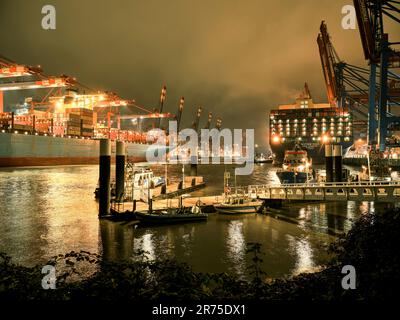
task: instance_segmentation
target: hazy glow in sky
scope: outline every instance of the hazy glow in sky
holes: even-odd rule
[[[256,143],[265,147],[267,140],[267,111],[278,104],[291,103],[307,80],[314,98],[319,102],[327,101],[316,40],[321,20],[326,21],[336,49],[343,60],[356,65],[365,65],[358,30],[345,30],[341,28],[341,7],[353,1],[307,0],[300,1],[286,0],[217,0],[191,1],[187,0],[159,1],[152,0],[144,1],[122,0],[115,1],[97,0],[42,1],[2,0],[0,4],[0,36],[2,44],[0,53],[16,61],[30,65],[41,64],[47,74],[64,74],[76,76],[78,80],[92,88],[117,92],[124,98],[133,98],[142,105],[156,106],[162,85],[167,84],[167,95],[165,111],[176,113],[180,96],[185,96],[185,107],[182,124],[190,125],[200,104],[204,107],[201,126],[205,125],[208,110],[223,118],[223,126],[233,128],[254,128],[256,132]],[[41,25],[41,7],[46,4],[54,4],[57,14],[57,30],[42,30]],[[8,99],[12,98],[17,93],[8,93]]]

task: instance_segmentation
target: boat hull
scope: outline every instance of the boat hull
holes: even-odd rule
[[[312,160],[312,164],[325,164],[325,149],[323,144],[315,143],[305,143],[300,145],[302,149],[306,150],[308,155]],[[277,145],[271,145],[272,150],[275,155],[274,162],[276,164],[280,164],[283,162],[284,156],[286,150],[291,150],[295,149],[296,145],[300,144],[293,142],[287,142],[289,143],[284,143]],[[347,150],[352,144],[351,142],[341,142],[340,145],[342,145],[343,150],[343,154],[345,154]]]
[[[196,222],[207,221],[208,215],[203,213],[195,214],[150,214],[146,212],[142,211],[137,211],[139,212],[135,212],[136,217],[141,223],[158,225],[169,224],[185,223]]]
[[[284,184],[304,183],[307,181],[307,174],[304,172],[298,172],[296,173],[292,171],[279,171],[276,173],[281,183]]]
[[[242,204],[232,205],[226,204],[214,205],[215,210],[219,213],[222,214],[227,214],[231,215],[240,214],[245,214],[256,213],[260,208],[262,204],[263,203],[257,202],[253,203],[255,204]]]
[[[273,160],[272,159],[269,159],[265,160],[254,160],[254,163],[257,164],[269,163],[273,163]]]

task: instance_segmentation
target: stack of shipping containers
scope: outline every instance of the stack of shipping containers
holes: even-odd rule
[[[84,137],[93,137],[93,123],[94,119],[93,110],[85,108],[80,108],[81,124],[81,136]]]
[[[66,127],[65,134],[71,136],[80,136],[81,134],[81,118],[80,114],[79,109],[73,108],[67,108],[69,109],[65,109],[65,113]]]

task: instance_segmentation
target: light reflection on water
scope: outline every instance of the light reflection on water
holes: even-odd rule
[[[350,230],[353,220],[362,214],[367,214],[382,207],[367,202],[286,204],[283,214],[292,219],[293,223],[266,216],[253,214],[236,217],[211,214],[208,221],[204,223],[151,227],[135,227],[128,223],[114,223],[106,221],[99,221],[97,217],[97,204],[94,199],[93,192],[98,180],[98,166],[67,166],[63,167],[0,169],[0,251],[6,251],[17,262],[27,265],[43,263],[56,254],[82,250],[103,254],[106,259],[117,260],[135,258],[134,250],[145,250],[151,260],[176,257],[179,261],[189,262],[197,272],[229,272],[243,278],[252,257],[246,255],[246,245],[249,241],[262,243],[263,259],[263,267],[269,277],[282,276],[312,269],[326,262],[329,257],[327,253],[327,245],[336,238],[331,234]],[[199,173],[205,177],[207,188],[194,194],[215,194],[222,191],[224,166],[199,166]],[[265,183],[276,181],[275,169],[271,165],[255,166],[254,173],[250,176],[238,177],[238,184]],[[172,167],[168,168],[172,179],[178,179],[181,174],[181,167]],[[155,171],[163,175],[164,167],[156,167]]]
[[[291,273],[298,274],[303,272],[312,271],[315,266],[313,255],[313,249],[307,237],[297,239],[290,235],[287,236],[289,243],[289,250],[297,257],[295,265]]]
[[[231,262],[232,268],[236,274],[242,274],[243,270],[240,269],[244,264],[246,248],[246,243],[243,231],[243,220],[238,220],[236,221],[229,221],[227,229],[227,235],[226,248],[227,256]]]

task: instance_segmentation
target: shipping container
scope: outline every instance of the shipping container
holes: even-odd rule
[[[14,124],[13,129],[16,130],[26,131],[30,131],[34,128],[30,125],[18,124]]]

